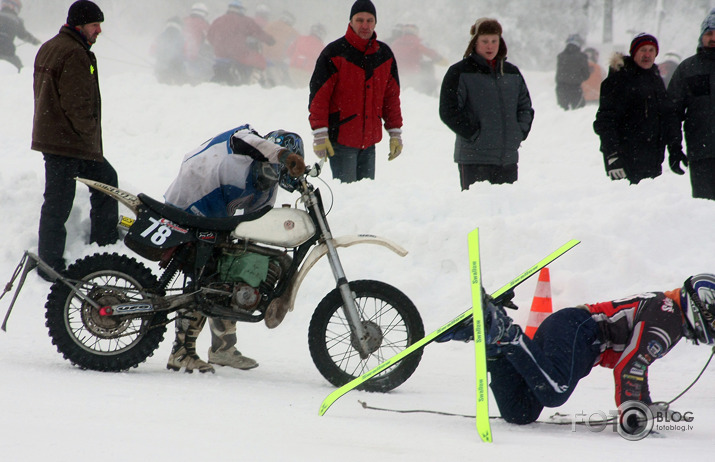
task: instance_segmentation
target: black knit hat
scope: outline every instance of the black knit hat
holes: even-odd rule
[[[632,40],[629,53],[633,57],[636,53],[639,48],[645,45],[651,45],[655,47],[657,56],[659,49],[658,42],[655,37],[649,34],[645,33],[640,33]]]
[[[91,1],[87,0],[78,0],[70,6],[68,13],[67,22],[68,25],[73,27],[98,22],[104,22],[104,17],[103,13],[97,5]]]
[[[372,14],[376,19],[376,10],[374,4],[369,0],[356,0],[351,9],[350,16],[350,20],[356,14],[362,12],[366,12]]]

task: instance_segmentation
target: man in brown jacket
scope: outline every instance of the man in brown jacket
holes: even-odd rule
[[[58,34],[40,47],[34,64],[34,93],[35,107],[31,149],[42,152],[45,160],[45,193],[40,218],[38,252],[40,258],[57,271],[62,271],[66,265],[63,256],[66,237],[65,223],[69,217],[75,194],[75,177],[83,177],[118,186],[117,173],[103,156],[101,126],[101,102],[95,55],[90,50],[101,30],[101,23],[105,19],[97,4],[87,0],[80,0],[70,5],[67,21]],[[91,218],[90,242],[106,245],[117,241],[118,204],[102,192],[90,190]],[[38,271],[41,277],[48,279],[48,275]]]

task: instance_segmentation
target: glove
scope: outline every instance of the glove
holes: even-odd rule
[[[313,131],[314,140],[313,143],[313,148],[315,153],[318,158],[322,159],[327,156],[334,157],[334,150],[328,136],[328,127],[323,127],[325,128],[320,128]]]
[[[304,174],[305,170],[305,166],[304,159],[300,155],[291,152],[286,158],[284,164],[286,167],[290,176],[294,178],[298,178]]]
[[[388,157],[388,161],[393,160],[401,154],[403,146],[401,138],[401,129],[389,129],[388,132],[390,136],[390,152]]]
[[[688,167],[688,159],[682,151],[682,147],[676,147],[674,148],[669,148],[669,165],[672,171],[678,175],[682,175],[686,172],[679,166],[682,161],[684,167]]]
[[[607,166],[606,167],[607,173],[611,180],[617,180],[626,178],[623,161],[619,158],[617,153],[614,153],[607,157],[606,162]]]

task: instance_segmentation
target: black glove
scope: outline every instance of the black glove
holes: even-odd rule
[[[609,177],[613,180],[617,180],[626,178],[623,161],[619,158],[618,153],[613,153],[606,158],[606,170]]]
[[[669,165],[672,171],[678,175],[682,175],[686,172],[679,166],[682,161],[684,167],[688,167],[688,160],[680,147],[676,147],[674,148],[669,148]]]

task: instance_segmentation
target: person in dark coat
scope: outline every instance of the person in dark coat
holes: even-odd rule
[[[701,24],[701,33],[695,55],[684,60],[675,71],[668,88],[668,93],[675,107],[675,119],[674,123],[676,134],[673,143],[668,145],[670,167],[677,174],[684,174],[679,165],[689,166],[693,198],[715,199],[715,7]],[[687,158],[683,152],[682,144],[681,123],[687,145]]]
[[[16,67],[19,73],[23,66],[21,60],[16,54],[16,48],[14,41],[16,37],[26,42],[36,45],[40,45],[41,41],[27,31],[22,20],[19,15],[22,5],[21,0],[3,0],[0,4],[0,60],[8,61]]]
[[[661,175],[666,144],[673,138],[671,123],[673,115],[672,106],[666,94],[666,90],[654,61],[658,53],[658,42],[654,36],[643,33],[634,38],[630,47],[630,56],[625,56],[619,53],[614,54],[611,60],[609,74],[602,84],[600,94],[600,104],[593,127],[595,132],[600,136],[602,150],[607,175],[613,180],[627,179],[631,184],[636,184],[646,178],[654,178]]]
[[[101,123],[101,104],[96,57],[90,50],[100,33],[104,15],[97,5],[87,0],[78,0],[70,6],[66,23],[56,36],[41,46],[35,59],[33,84],[35,106],[32,135],[32,149],[43,153],[45,164],[45,189],[39,227],[38,253],[40,258],[56,271],[61,272],[65,267],[63,256],[66,237],[65,224],[70,214],[75,195],[76,186],[75,177],[82,177],[114,186],[118,185],[117,173],[103,155]],[[106,245],[117,242],[118,203],[106,194],[90,188],[91,220],[90,242]],[[40,277],[51,280],[47,274],[38,270]]]
[[[461,188],[465,190],[476,181],[487,181],[493,184],[515,183],[518,177],[518,149],[529,133],[534,116],[530,96],[524,79],[516,65],[506,62],[507,46],[502,37],[502,28],[497,20],[489,18],[479,18],[471,28],[471,38],[463,59],[449,68],[442,82],[439,111],[441,120],[456,134],[454,160],[458,165]]]
[[[557,57],[557,69],[555,78],[556,82],[556,93],[558,105],[565,110],[575,109],[583,107],[585,103],[581,84],[589,78],[590,74],[588,56],[580,50],[584,43],[582,38],[577,34],[573,34],[567,39],[565,48]]]

